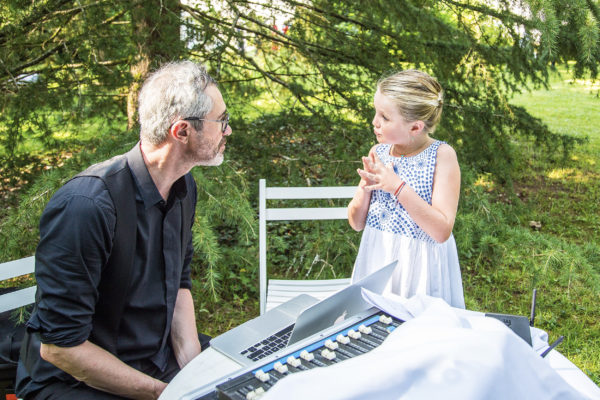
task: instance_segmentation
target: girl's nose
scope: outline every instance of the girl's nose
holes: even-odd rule
[[[375,127],[378,127],[379,125],[377,118],[378,117],[374,117],[372,121],[372,125]]]

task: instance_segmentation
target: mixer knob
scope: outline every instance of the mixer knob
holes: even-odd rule
[[[361,324],[358,329],[359,329],[360,332],[366,335],[373,333],[371,327],[367,326],[366,326],[363,324]]]
[[[314,355],[305,350],[304,350],[300,353],[300,357],[305,360],[310,362],[311,361],[314,359]]]
[[[261,369],[259,369],[259,370],[255,372],[255,377],[262,382],[265,382],[269,380],[270,379],[270,375],[267,373],[266,373]]]
[[[338,344],[338,343],[331,341],[333,340],[327,339],[324,344],[324,346],[331,350],[335,350],[339,347]]]
[[[331,351],[327,349],[323,349],[321,352],[321,356],[329,360],[332,360],[336,358],[336,355],[334,351]]]
[[[341,334],[340,334],[336,337],[336,341],[342,344],[347,344],[351,341],[350,340],[348,337]]]
[[[384,315],[382,315],[379,317],[379,321],[384,324],[388,325],[392,323],[392,319],[391,317]]]
[[[361,333],[353,330],[349,330],[348,332],[348,336],[351,338],[355,339],[359,339],[361,337]]]
[[[288,372],[288,370],[287,366],[278,361],[273,366],[276,371],[282,374],[284,374]]]
[[[294,357],[295,356],[291,356],[287,358],[287,364],[293,367],[298,367],[301,365],[301,361]]]

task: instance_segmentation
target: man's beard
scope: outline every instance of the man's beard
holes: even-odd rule
[[[224,154],[222,153],[217,153],[212,159],[206,160],[202,160],[198,162],[198,165],[203,166],[218,166],[222,164],[224,160]]]
[[[224,160],[224,153],[219,151],[226,141],[224,137],[219,143],[216,148],[216,151],[214,151],[212,158],[207,159],[203,159],[197,160],[197,165],[204,166],[218,166],[222,164]]]

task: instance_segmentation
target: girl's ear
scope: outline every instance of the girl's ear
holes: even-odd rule
[[[423,131],[425,127],[425,123],[423,121],[419,120],[418,120],[413,122],[410,128],[410,133],[416,136],[417,135],[418,135]]]

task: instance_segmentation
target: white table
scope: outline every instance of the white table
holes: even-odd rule
[[[245,367],[214,349],[208,348],[195,358],[179,372],[162,394],[159,400],[192,400],[210,392],[228,376],[236,377],[261,365],[255,364],[250,367]],[[552,350],[544,359],[552,369],[585,398],[600,400],[600,388],[586,375],[569,360],[556,350]],[[453,309],[445,303],[429,298],[411,300],[414,305],[438,302],[438,308],[442,303],[441,312],[453,312],[455,316],[471,317],[476,318],[470,321],[476,324],[484,314],[467,310]],[[534,350],[540,355],[548,346],[546,333],[536,328],[531,328]],[[301,348],[308,343],[312,343],[312,337],[295,344],[287,350]],[[424,317],[425,313],[418,315],[421,311],[413,307],[412,311],[416,323],[419,316]],[[363,373],[377,373],[376,369],[367,369]],[[321,332],[330,335],[329,330],[338,331],[333,327]],[[389,306],[377,308],[385,309],[388,314],[391,310]],[[426,312],[434,308],[422,307]],[[281,356],[285,356],[286,350],[281,350]],[[429,329],[423,332],[433,332]],[[275,353],[272,357],[278,358]],[[504,329],[503,325],[498,325]]]
[[[159,400],[192,400],[200,395],[197,390],[213,382],[218,381],[224,377],[242,369],[241,365],[211,348],[208,348],[195,358],[175,377],[162,394]],[[592,399],[600,399],[600,388],[576,366],[558,351],[553,350],[544,358],[550,365],[563,379],[586,397]]]
[[[196,357],[177,374],[160,396],[159,400],[192,399],[194,391],[210,383],[226,376],[234,372],[242,369],[242,366],[219,352],[209,347]]]
[[[581,393],[591,399],[600,399],[600,388],[585,374],[563,355],[559,352],[553,349],[545,358],[550,365],[564,380]]]

